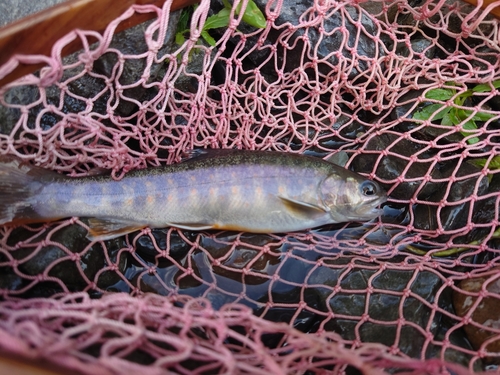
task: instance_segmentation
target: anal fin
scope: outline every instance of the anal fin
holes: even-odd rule
[[[109,218],[91,218],[88,220],[89,226],[89,231],[87,235],[87,239],[94,241],[110,240],[147,227],[147,225],[142,223],[136,223],[124,220]],[[181,229],[196,231],[215,229],[215,225],[203,223],[165,223],[165,227],[172,226]]]
[[[87,238],[92,241],[100,241],[113,239],[135,231],[140,230],[146,227],[147,225],[130,222],[117,219],[109,218],[91,218],[88,220],[89,224],[89,231],[87,235]]]

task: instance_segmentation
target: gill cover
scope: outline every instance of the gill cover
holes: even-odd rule
[[[336,174],[332,174],[320,183],[319,190],[320,197],[324,205],[332,210],[339,209],[343,207],[352,205],[356,199],[355,192],[358,189],[359,183],[354,177],[349,176],[344,178]]]
[[[376,182],[364,179],[363,177],[352,174],[346,172],[347,176],[343,177],[337,174],[333,174],[327,177],[319,186],[319,194],[323,204],[329,208],[332,219],[337,222],[341,222],[353,220],[369,220],[378,216],[381,211],[375,208],[385,200],[385,194]]]

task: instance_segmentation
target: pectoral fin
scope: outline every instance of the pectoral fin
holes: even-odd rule
[[[298,216],[298,215],[303,216],[309,216],[307,217],[314,216],[320,214],[324,214],[328,211],[325,208],[306,202],[296,200],[291,198],[287,198],[279,196],[280,200],[284,203],[285,207],[294,214]]]
[[[140,230],[147,226],[143,224],[134,223],[127,221],[120,220],[109,218],[91,218],[88,220],[89,224],[89,231],[87,235],[87,239],[94,241],[110,240],[135,231]]]

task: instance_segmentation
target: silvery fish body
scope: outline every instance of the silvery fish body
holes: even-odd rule
[[[299,231],[327,224],[348,221],[368,221],[378,216],[381,211],[377,207],[386,200],[385,192],[377,183],[324,160],[306,156],[273,152],[220,150],[222,151],[201,152],[186,161],[176,164],[130,172],[122,179],[117,181],[108,176],[92,176],[81,178],[71,178],[12,160],[0,162],[0,223],[15,223],[45,221],[74,216],[90,217],[89,238],[96,240],[108,239],[145,227],[156,228],[170,226],[193,230],[222,229],[262,233]]]

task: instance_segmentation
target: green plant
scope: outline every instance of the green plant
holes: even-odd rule
[[[472,249],[469,247],[455,247],[457,248],[452,248],[435,252],[436,253],[432,253],[432,256],[437,257],[444,257],[456,255]],[[428,250],[423,250],[416,247],[412,245],[406,245],[405,249],[415,254],[419,255],[423,255],[427,254]],[[500,238],[500,229],[498,227],[488,240],[496,239]],[[481,240],[476,240],[469,243],[470,246],[478,246],[482,244],[485,239],[479,239]]]
[[[461,134],[465,137],[478,128],[475,121],[486,121],[494,117],[494,115],[480,111],[474,114],[473,110],[464,109],[458,108],[464,106],[465,101],[475,93],[480,92],[488,92],[500,87],[500,79],[487,84],[481,84],[458,94],[456,88],[440,88],[429,90],[425,96],[426,98],[446,102],[453,99],[453,105],[449,105],[445,103],[436,103],[427,105],[418,111],[414,112],[413,118],[417,120],[428,120],[432,121],[441,120],[441,125],[452,126],[462,126]],[[479,141],[479,137],[472,137],[466,140],[470,144],[474,144]],[[456,86],[452,83],[447,83],[447,86]]]
[[[229,26],[230,19],[231,5],[227,0],[223,0],[224,8],[216,14],[207,18],[205,23],[201,32],[201,36],[210,46],[215,46],[216,42],[214,38],[207,32],[210,30]],[[242,21],[253,27],[260,28],[264,28],[266,25],[266,19],[253,0],[249,0],[244,13],[242,17]],[[175,38],[176,43],[180,45],[186,40],[184,35],[190,31],[187,27],[189,18],[192,13],[191,9],[185,9],[182,13],[179,21]],[[236,15],[239,15],[242,6],[241,2],[235,10]]]
[[[469,163],[470,163],[479,167],[485,167],[485,166],[491,170],[495,170],[500,169],[500,155],[495,155],[488,163],[488,159],[484,158],[476,158],[469,161]]]

